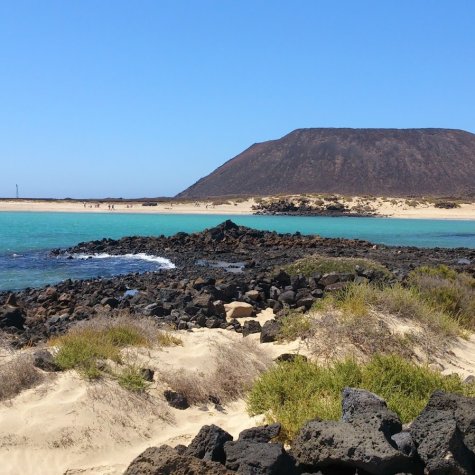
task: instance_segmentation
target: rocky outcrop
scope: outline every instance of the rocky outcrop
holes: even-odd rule
[[[204,425],[184,452],[185,455],[190,455],[205,460],[219,462],[224,464],[226,459],[224,449],[225,443],[233,439],[231,435],[227,432],[215,425]]]
[[[327,421],[313,420],[304,425],[288,451],[275,439],[279,436],[280,423],[243,430],[236,441],[226,432],[216,426],[204,426],[188,447],[176,447],[184,459],[179,463],[175,461],[177,468],[189,464],[189,456],[196,457],[199,462],[206,461],[221,462],[221,469],[227,469],[229,473],[252,475],[295,475],[299,474],[344,475],[394,475],[399,474],[426,475],[469,475],[474,473],[475,399],[441,392],[435,392],[420,415],[410,426],[409,430],[402,430],[402,425],[396,414],[389,410],[384,400],[372,393],[361,389],[345,388],[342,395],[342,419],[338,421]],[[148,449],[132,463],[128,470],[141,464],[161,464],[162,453],[172,454],[174,458],[179,457],[174,449],[161,447]],[[183,472],[173,470],[166,472],[126,472],[126,475],[134,473],[162,473],[179,474]],[[223,473],[213,471],[207,472],[202,473]],[[209,470],[216,470],[215,464]]]
[[[147,449],[135,459],[134,459],[123,475],[162,475],[166,474],[175,475],[231,475],[233,472],[228,471],[224,466],[216,462],[205,461],[190,455],[181,455],[174,449],[168,446],[164,445],[159,447],[151,447]]]
[[[278,268],[313,253],[331,257],[364,257],[380,262],[393,272],[391,280],[400,280],[413,268],[421,264],[430,265],[447,264],[456,269],[474,272],[475,250],[463,249],[425,249],[377,246],[365,241],[338,239],[327,239],[316,236],[286,235],[249,229],[227,221],[216,227],[196,234],[179,233],[172,237],[108,239],[81,244],[66,251],[56,251],[55,254],[64,254],[105,252],[112,254],[144,253],[168,257],[176,263],[178,268],[161,272],[129,275],[112,278],[77,281],[68,280],[54,286],[11,293],[0,293],[0,329],[11,334],[15,345],[20,346],[36,344],[67,330],[81,320],[94,318],[99,312],[112,314],[125,310],[133,315],[151,317],[162,323],[180,330],[187,330],[199,327],[229,329],[245,334],[262,331],[256,323],[247,324],[246,329],[235,317],[251,318],[264,309],[271,308],[277,316],[286,307],[304,312],[326,293],[344,288],[351,281],[377,281],[384,277],[369,269],[357,268],[351,273],[314,274],[309,276],[287,274]],[[229,272],[223,267],[203,267],[203,259],[207,262],[224,262],[239,263],[239,273]],[[274,338],[277,325],[265,327],[263,339]]]
[[[475,470],[475,398],[470,398],[454,394],[450,394],[439,391],[433,394],[423,412],[415,419],[410,428],[410,433],[416,445],[418,453],[426,465],[427,473],[436,474],[443,473],[452,474],[473,474]]]

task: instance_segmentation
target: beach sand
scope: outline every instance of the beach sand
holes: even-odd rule
[[[114,201],[114,209],[110,209],[107,202],[90,202],[84,203],[79,201],[63,200],[0,200],[0,211],[59,212],[104,213],[178,214],[213,214],[236,215],[250,215],[254,213],[252,207],[257,201],[253,198],[247,199],[235,199],[214,201],[178,202],[157,202],[157,206],[142,206],[142,202]],[[433,202],[401,198],[377,198],[351,197],[340,200],[350,209],[362,206],[368,207],[378,216],[396,218],[419,219],[438,219],[475,220],[475,202],[469,203],[461,203],[458,208],[451,209],[435,208]],[[298,199],[300,195],[292,195],[292,199]],[[268,197],[275,200],[285,197]]]
[[[155,383],[149,391],[151,397],[137,396],[123,389],[115,381],[88,382],[72,371],[55,374],[47,374],[47,380],[39,386],[25,391],[12,400],[0,404],[0,474],[5,475],[87,475],[121,475],[130,462],[149,446],[188,444],[204,424],[217,424],[236,438],[241,430],[263,423],[263,417],[251,417],[246,413],[245,401],[239,400],[225,406],[224,412],[216,409],[212,403],[203,407],[193,406],[185,410],[179,410],[169,407],[162,396],[163,384]],[[216,343],[232,345],[233,341],[244,339],[240,334],[223,330],[198,329],[191,332],[180,332],[176,334],[183,340],[183,346],[141,351],[137,356],[144,365],[157,371],[178,371],[182,369],[207,373],[213,365],[213,348]],[[257,347],[268,357],[272,358],[289,351],[295,352],[300,345],[296,342],[280,345],[269,343]],[[259,318],[262,322],[271,317],[270,313]],[[259,340],[259,334],[246,337],[252,340]]]

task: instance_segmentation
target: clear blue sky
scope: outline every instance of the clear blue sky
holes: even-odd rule
[[[193,0],[181,1],[113,0],[35,1],[13,0],[0,2],[0,197],[13,196],[18,182],[21,196],[40,197],[132,197],[174,195],[253,143],[276,138],[300,127],[447,127],[475,131],[475,2],[471,0],[286,0]]]

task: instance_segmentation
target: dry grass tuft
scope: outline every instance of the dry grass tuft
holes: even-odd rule
[[[27,355],[18,355],[0,366],[0,401],[10,399],[14,397],[24,390],[35,386],[39,384],[43,381],[44,377],[34,366],[31,357]]]
[[[210,363],[211,371],[207,373],[187,370],[162,372],[160,377],[171,389],[184,395],[191,404],[207,403],[211,395],[222,403],[226,403],[243,397],[259,375],[271,366],[272,361],[259,347],[257,343],[244,337],[241,341],[229,339],[229,342],[223,343],[210,342]]]

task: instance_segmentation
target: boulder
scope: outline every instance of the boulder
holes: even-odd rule
[[[255,290],[250,290],[246,292],[245,295],[247,297],[251,300],[253,301],[257,301],[258,300],[260,296],[259,291]]]
[[[21,330],[24,326],[25,320],[25,315],[23,311],[18,307],[10,305],[4,305],[0,307],[0,328],[4,328],[13,327]]]
[[[334,284],[340,281],[340,276],[339,274],[335,272],[330,272],[332,273],[327,273],[322,276],[319,281],[319,284],[326,287],[326,286]]]
[[[325,421],[314,420],[309,422],[302,428],[294,441],[292,448],[292,454],[300,465],[308,471],[315,471],[329,467],[347,467],[362,470],[366,473],[377,475],[388,475],[406,472],[411,473],[416,470],[416,465],[413,459],[402,452],[389,443],[384,434],[370,425],[366,427],[353,425],[347,422]]]
[[[164,396],[166,400],[170,406],[177,409],[184,410],[190,407],[186,397],[183,395],[179,393],[170,390],[166,390],[165,392],[164,390]]]
[[[290,456],[286,453],[281,443],[265,443],[255,442],[248,440],[239,440],[234,442],[226,442],[224,448],[226,459],[226,468],[242,475],[289,475],[296,473],[294,463]]]
[[[100,303],[104,306],[108,305],[112,308],[117,308],[120,302],[119,301],[119,300],[113,297],[106,297],[102,299]]]
[[[207,461],[188,455],[182,455],[176,450],[166,445],[158,447],[150,447],[133,460],[123,475],[162,475],[166,474],[181,475],[232,475],[232,472],[228,471],[224,466],[217,462]]]
[[[184,452],[184,455],[188,455],[196,457],[203,460],[219,462],[224,464],[225,460],[224,445],[227,441],[232,441],[233,437],[227,432],[215,425],[204,425]]]
[[[153,382],[154,376],[154,372],[152,369],[148,368],[141,368],[140,373],[141,377],[146,381],[151,382]]]
[[[226,316],[228,320],[235,318],[248,318],[252,317],[254,309],[252,305],[245,302],[234,301],[228,304],[223,304],[226,311]]]
[[[272,319],[265,322],[262,328],[260,339],[260,343],[274,342],[277,338],[281,327],[281,325],[276,319]]]
[[[388,409],[385,401],[375,394],[365,390],[346,387],[342,392],[342,421],[357,425],[369,425],[373,428],[382,432],[388,440],[395,434],[402,431],[402,424],[398,416],[392,411]]]
[[[427,405],[420,415],[411,424],[409,431],[416,445],[419,455],[426,465],[426,471],[430,474],[463,474],[474,473],[475,469],[475,399],[453,394],[437,391],[431,397]]]
[[[296,293],[292,290],[286,290],[279,295],[278,300],[279,301],[286,304],[290,305],[294,303],[295,303],[295,301]]]
[[[43,349],[44,350],[38,350],[33,353],[33,362],[34,366],[44,371],[49,372],[54,372],[61,371],[61,367],[56,363],[52,354],[48,351]]]
[[[238,437],[238,440],[245,440],[255,442],[263,443],[267,443],[279,435],[281,428],[281,424],[275,423],[276,424],[267,425],[246,429],[241,432]]]
[[[244,323],[244,324],[242,328],[242,334],[244,338],[250,334],[262,332],[262,328],[260,323],[256,320],[249,320]]]

